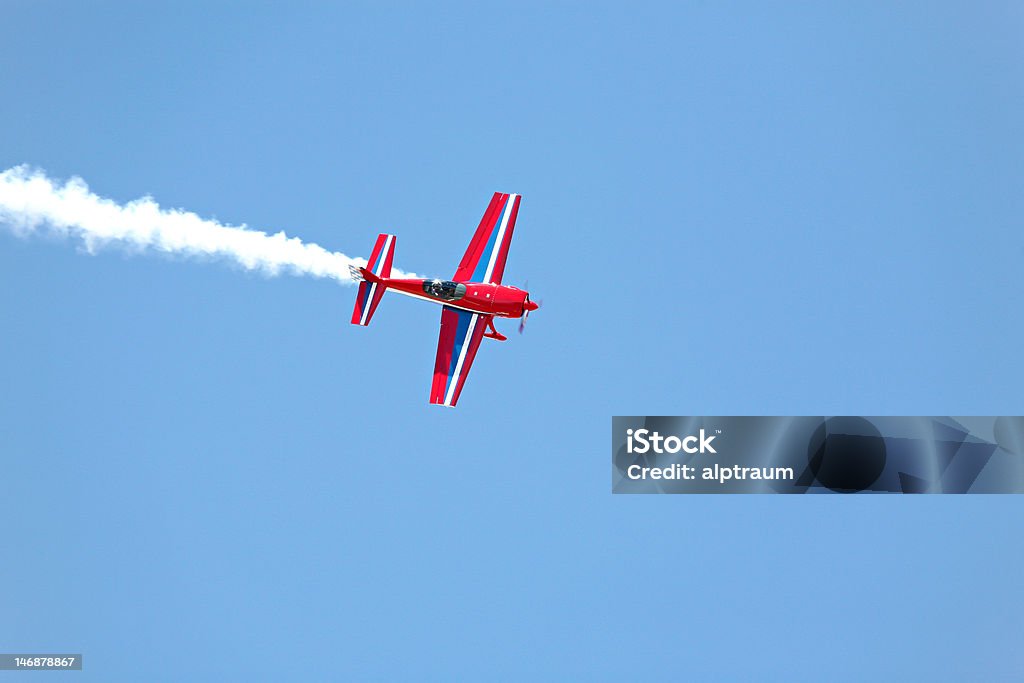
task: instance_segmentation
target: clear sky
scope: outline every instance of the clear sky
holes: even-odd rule
[[[223,264],[108,251],[91,257],[67,243],[0,235],[0,457],[3,465],[0,651],[82,651],[87,667],[75,680],[840,679],[973,680],[1023,676],[1022,497],[613,496],[609,491],[611,414],[1022,414],[1024,305],[1024,11],[1019,3],[519,3],[514,5],[369,3],[63,3],[15,1],[0,9],[0,168],[28,162],[60,178],[81,175],[95,192],[123,202],[143,195],[230,223],[289,233],[350,254],[366,256],[378,231],[397,233],[396,268],[451,277],[493,190],[524,195],[505,282],[528,284],[544,307],[504,345],[485,340],[456,410],[427,405],[440,310],[421,302],[388,295],[367,330],[348,324],[356,289],[321,279],[255,276]]]

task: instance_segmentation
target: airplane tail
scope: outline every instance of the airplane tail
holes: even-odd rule
[[[396,238],[394,235],[380,234],[377,239],[366,268],[358,268],[350,265],[350,273],[353,279],[360,281],[351,323],[363,326],[368,325],[387,287],[387,280],[390,276],[394,254]]]

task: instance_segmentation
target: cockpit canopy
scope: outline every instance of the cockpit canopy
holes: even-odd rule
[[[466,292],[466,287],[464,284],[451,281],[443,281],[436,279],[431,280],[426,280],[423,284],[423,288],[425,293],[433,297],[448,301],[458,300],[465,296]]]

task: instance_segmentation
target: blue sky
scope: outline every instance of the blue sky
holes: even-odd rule
[[[396,267],[435,276],[451,275],[493,190],[524,194],[505,278],[545,301],[524,336],[483,346],[456,411],[427,405],[440,311],[421,302],[387,296],[368,330],[348,325],[355,290],[317,279],[254,276],[222,263],[80,251],[65,243],[0,234],[0,451],[5,477],[0,650],[84,652],[82,680],[367,679],[986,679],[1021,676],[1023,506],[1019,497],[763,497],[611,496],[608,441],[611,414],[1021,414],[1024,119],[1024,12],[1017,3],[796,4],[769,8],[753,3],[439,5],[11,2],[0,20],[0,167],[29,163],[59,177],[82,176],[96,193],[122,201],[144,196],[230,223],[298,235],[329,248],[365,257],[379,231],[397,233]]]

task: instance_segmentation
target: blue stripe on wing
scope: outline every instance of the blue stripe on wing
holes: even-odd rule
[[[369,267],[369,270],[375,274],[377,274],[379,270],[379,267],[384,256],[384,250],[383,245],[380,251],[374,261]]]
[[[365,281],[359,284],[361,290],[359,293],[361,304],[360,309],[360,316],[365,315],[365,312],[370,303],[369,298],[371,287],[371,283]]]

